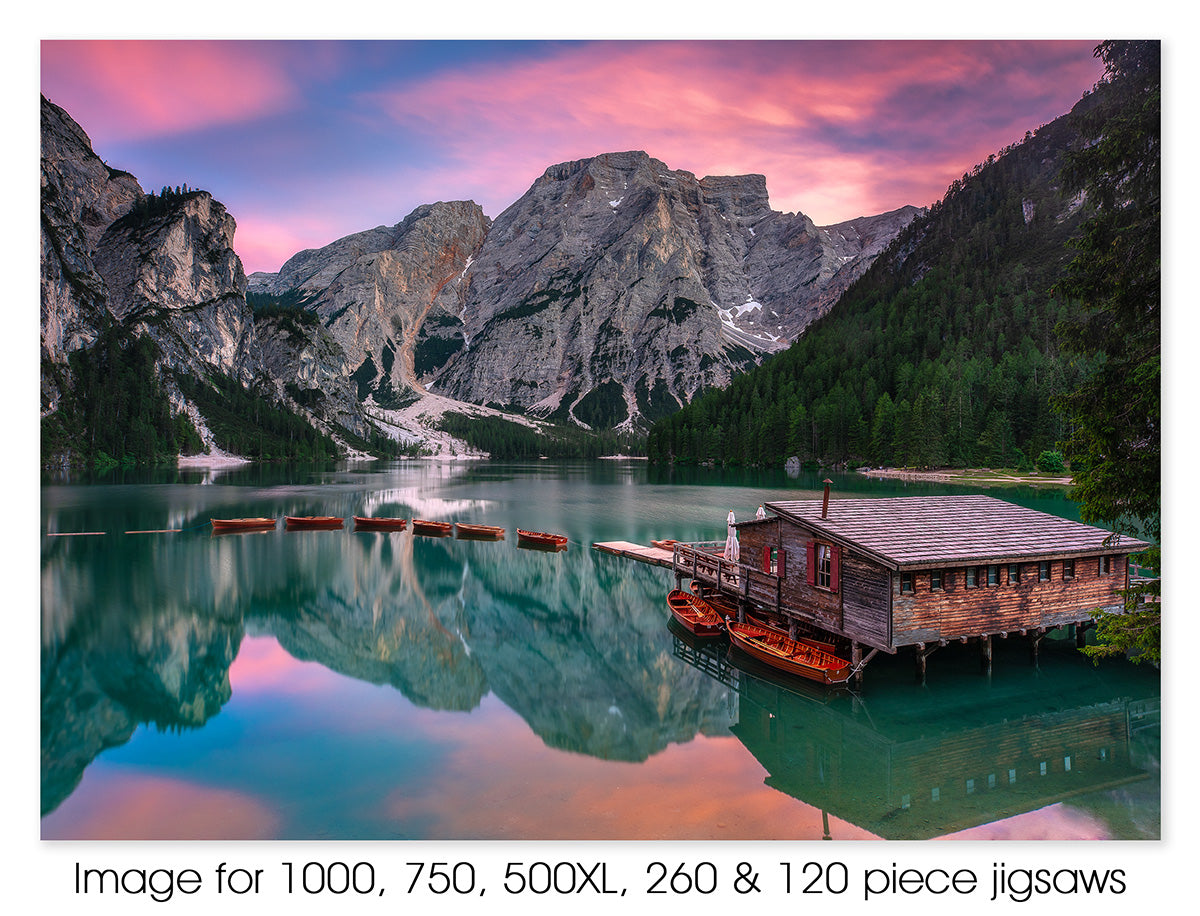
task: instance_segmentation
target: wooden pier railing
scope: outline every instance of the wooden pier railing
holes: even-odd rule
[[[705,585],[715,588],[730,598],[747,600],[781,612],[781,579],[776,575],[723,557],[724,542],[701,542],[696,543],[675,543],[673,550],[673,570],[678,578],[689,577]]]

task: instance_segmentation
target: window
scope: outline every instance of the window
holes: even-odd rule
[[[1020,580],[1020,564],[1008,564],[1008,578],[1009,584],[1019,584]]]
[[[930,586],[931,590],[941,590],[943,587],[943,574],[941,570],[931,570],[930,575]]]
[[[1099,575],[1110,575],[1112,572],[1112,557],[1106,555],[1099,558]]]
[[[999,567],[998,565],[992,565],[987,567],[987,586],[996,586],[1000,585]]]
[[[911,594],[914,592],[913,579],[913,573],[900,573],[900,590],[901,594]]]
[[[807,542],[806,549],[807,566],[805,575],[808,585],[832,592],[838,592],[840,583],[841,547],[814,541]],[[784,550],[780,549],[778,559],[781,579],[784,575],[785,557]]]
[[[772,546],[768,544],[763,546],[763,552],[761,568],[763,572],[780,576],[781,578],[785,576],[785,551],[781,548]]]
[[[1050,578],[1050,561],[1040,561],[1039,564],[1038,581],[1048,581]]]
[[[1072,559],[1063,560],[1063,580],[1070,580],[1074,578],[1075,574],[1075,561]]]
[[[831,573],[832,569],[832,548],[828,545],[821,544],[817,546],[817,565],[816,586],[827,589],[831,587],[832,577]]]
[[[978,576],[976,567],[967,567],[965,573],[966,580],[965,584],[967,588],[974,588],[978,587]]]

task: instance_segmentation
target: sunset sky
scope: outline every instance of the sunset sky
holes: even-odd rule
[[[421,203],[472,198],[493,218],[521,196],[549,165],[607,152],[640,148],[673,168],[704,175],[764,174],[774,210],[805,213],[820,225],[941,199],[949,183],[994,152],[1067,111],[1102,74],[1093,51],[1099,37],[1078,40],[956,41],[248,41],[43,41],[40,46],[41,91],[80,122],[102,160],[134,174],[146,191],[184,184],[210,191],[237,219],[236,247],[247,272],[277,270],[291,254],[373,226],[396,224]]]

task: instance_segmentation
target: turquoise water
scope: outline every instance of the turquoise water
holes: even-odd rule
[[[743,519],[770,498],[817,498],[822,474],[656,470],[636,461],[591,463],[459,464],[424,462],[133,474],[94,481],[46,480],[42,489],[41,785],[43,838],[382,839],[484,839],[1157,838],[1160,834],[1158,671],[1117,660],[1094,667],[1065,640],[1046,640],[1036,668],[1020,640],[998,642],[990,676],[969,647],[948,647],[931,656],[926,684],[916,684],[911,656],[875,657],[860,692],[828,693],[730,658],[723,645],[694,645],[667,624],[671,573],[591,550],[596,540],[721,540],[730,508]],[[498,543],[343,530],[211,535],[212,516],[391,515],[504,525],[510,536]],[[966,491],[834,474],[834,495]],[[1054,514],[1078,517],[1060,489],[1002,488],[986,492]],[[560,554],[517,549],[515,527],[565,533],[571,546]]]

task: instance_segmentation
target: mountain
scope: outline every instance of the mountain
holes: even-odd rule
[[[43,461],[51,464],[92,463],[103,453],[110,459],[172,457],[182,452],[236,447],[230,428],[244,427],[278,454],[299,442],[306,445],[290,454],[335,454],[339,447],[325,433],[337,431],[351,437],[370,434],[340,354],[321,346],[321,332],[313,330],[298,348],[277,320],[257,320],[245,297],[246,276],[234,248],[235,220],[211,194],[183,187],[146,194],[132,175],[109,168],[93,151],[86,133],[64,110],[42,97],[41,239]],[[323,411],[303,410],[287,393],[314,363],[328,363],[321,376]],[[232,418],[236,404],[252,404],[252,418]]]
[[[672,170],[643,152],[622,152],[553,166],[492,224],[472,202],[440,203],[419,208],[396,227],[368,230],[292,257],[277,274],[252,274],[249,292],[287,298],[315,311],[346,351],[362,396],[387,409],[433,390],[455,400],[596,429],[644,426],[784,346],[825,310],[918,211],[915,207],[819,229],[804,215],[771,211],[763,175],[707,178]]]
[[[910,207],[821,229],[806,216],[772,211],[762,175],[696,178],[639,152],[614,153],[553,166],[493,222],[470,200],[425,204],[391,227],[377,227],[292,256],[277,273],[246,276],[235,249],[235,218],[209,192],[181,186],[147,194],[133,175],[110,168],[95,153],[85,132],[63,109],[42,98],[42,452],[47,465],[166,459],[182,454],[226,452],[256,458],[314,458],[411,450],[542,455],[627,445],[659,419],[779,350],[825,312],[919,210]]]
[[[1054,327],[1077,311],[1078,305],[1051,291],[1075,253],[1070,245],[1088,210],[1088,200],[1066,191],[1060,174],[1068,151],[1081,146],[1081,117],[1095,105],[1098,92],[1085,97],[1068,114],[1036,130],[952,183],[944,199],[910,223],[829,311],[786,351],[654,426],[648,438],[651,459],[779,466],[792,457],[809,462],[920,466],[1027,466],[1043,452],[1056,449],[1065,429],[1053,400],[1076,385],[1087,367],[1062,355]]]

